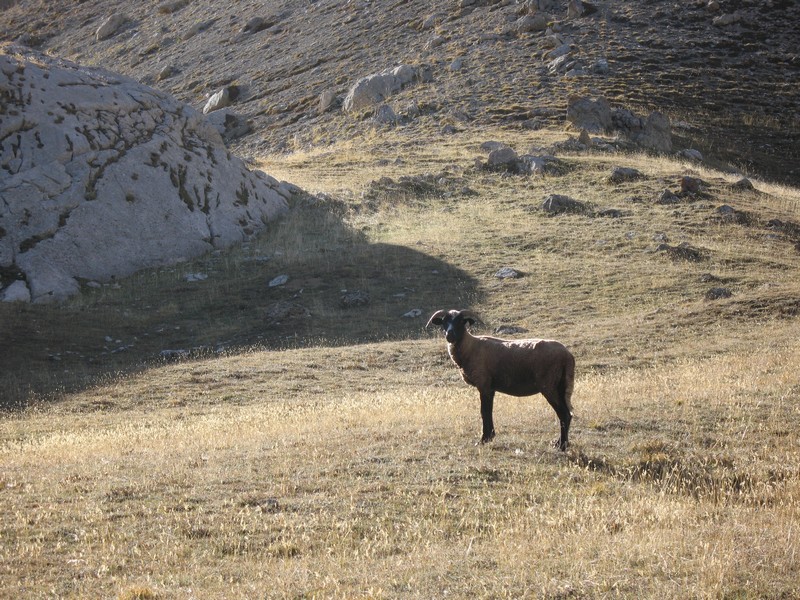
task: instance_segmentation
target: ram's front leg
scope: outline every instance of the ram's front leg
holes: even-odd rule
[[[495,436],[495,431],[493,423],[493,408],[494,390],[480,391],[481,405],[482,429],[482,436],[480,441],[481,445],[490,442]]]

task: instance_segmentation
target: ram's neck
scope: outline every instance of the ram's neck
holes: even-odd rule
[[[449,343],[447,348],[452,359],[459,367],[463,367],[467,359],[471,353],[471,349],[477,342],[476,338],[467,331],[465,331],[463,337],[456,343]]]

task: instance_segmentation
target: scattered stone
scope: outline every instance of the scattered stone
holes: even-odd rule
[[[375,123],[383,125],[396,125],[398,122],[398,116],[389,104],[381,104],[376,111],[373,119]]]
[[[332,108],[336,99],[336,93],[332,90],[326,90],[320,94],[318,108],[318,112],[321,114],[327,111]]]
[[[346,292],[340,297],[339,306],[346,309],[365,306],[369,304],[371,299],[369,293],[364,291],[357,290],[352,292]]]
[[[207,117],[209,121],[221,135],[225,141],[231,141],[239,138],[249,133],[252,129],[252,125],[248,120],[227,108],[223,108],[209,113]]]
[[[505,146],[491,151],[488,158],[487,167],[492,170],[515,170],[518,159],[517,153],[511,147]]]
[[[637,116],[625,109],[618,109],[612,112],[612,122],[615,130],[633,143],[645,149],[661,153],[668,153],[672,151],[671,130],[669,118],[657,111],[650,114],[646,119]]]
[[[730,289],[723,287],[714,287],[706,292],[705,299],[711,301],[720,299],[729,298],[733,295]]]
[[[96,41],[102,41],[114,36],[122,26],[128,21],[128,17],[122,13],[118,13],[107,18],[98,28],[95,33]]]
[[[601,217],[612,218],[620,218],[625,214],[621,210],[613,208],[608,208],[598,212],[597,215]]]
[[[291,319],[306,318],[311,316],[310,311],[303,305],[291,300],[282,300],[268,307],[265,313],[265,319],[269,324],[274,324]]]
[[[242,33],[251,34],[257,33],[267,29],[275,25],[277,21],[274,17],[264,18],[265,17],[256,16],[249,20],[242,29]]]
[[[609,131],[612,126],[612,115],[610,107],[604,98],[591,99],[586,97],[573,96],[568,99],[567,116],[567,121],[577,128],[586,130],[591,133],[604,133]]]
[[[515,335],[527,333],[528,329],[519,326],[509,325],[502,325],[494,329],[493,333],[496,335]]]
[[[183,349],[165,349],[160,352],[160,357],[165,360],[171,361],[175,361],[183,359],[189,358],[190,354],[189,350]]]
[[[407,312],[402,315],[403,318],[416,318],[420,317],[423,313],[424,312],[420,309],[416,308]]]
[[[700,282],[705,283],[716,282],[720,280],[719,277],[716,276],[710,273],[705,273],[700,275],[700,279],[699,277]]]
[[[271,288],[285,285],[289,279],[288,275],[283,274],[276,277],[269,281],[268,286]]]
[[[174,66],[170,65],[165,65],[159,72],[156,76],[156,81],[163,81],[175,75],[179,72]]]
[[[506,147],[508,145],[501,142],[495,141],[487,141],[480,144],[480,149],[485,152],[490,152]]]
[[[729,188],[736,190],[741,190],[750,191],[755,189],[752,183],[748,178],[744,177],[731,184]]]
[[[645,177],[642,172],[634,168],[617,166],[613,168],[611,175],[608,178],[609,183],[616,184],[639,180]]]
[[[186,30],[182,35],[181,38],[182,41],[187,41],[199,33],[203,32],[209,29],[217,20],[217,18],[213,18],[205,21],[197,22]]]
[[[236,85],[230,85],[222,88],[211,96],[203,108],[203,113],[206,114],[223,108],[228,106],[239,98],[241,94],[241,88]]]
[[[658,196],[655,200],[655,204],[662,205],[667,205],[676,204],[680,202],[680,197],[668,189],[664,189]]]
[[[158,8],[158,12],[162,14],[171,14],[176,12],[188,5],[190,2],[190,0],[169,0],[159,4]]]
[[[655,251],[658,252],[665,252],[670,259],[674,261],[681,260],[691,262],[697,262],[704,260],[706,252],[690,245],[686,241],[676,246],[670,246],[669,244],[663,243],[658,246]]]
[[[208,279],[208,275],[204,273],[189,273],[185,275],[185,280],[188,282],[196,282],[203,281]]]
[[[681,193],[686,194],[696,194],[700,192],[702,188],[706,185],[701,179],[689,176],[682,176],[680,181]]]
[[[587,212],[587,204],[564,195],[552,194],[545,198],[540,208],[549,214],[580,213]]]
[[[742,225],[749,225],[753,220],[751,216],[747,213],[736,209],[729,205],[725,204],[718,207],[715,212],[715,216],[721,223],[732,223]]]
[[[518,271],[510,267],[503,267],[496,272],[493,276],[499,279],[516,279],[522,277],[522,274]]]
[[[27,303],[31,301],[31,293],[25,281],[17,280],[12,283],[0,292],[0,301],[5,302],[23,302]]]
[[[538,12],[537,13],[524,15],[518,19],[514,24],[514,30],[517,34],[521,34],[535,32],[544,32],[548,27],[549,21],[549,17],[546,13]]]
[[[740,22],[743,18],[741,13],[737,12],[725,14],[716,17],[712,20],[712,24],[719,27],[726,27]]]
[[[416,81],[427,82],[432,81],[432,70],[426,65],[413,66],[409,65],[401,65],[391,70],[368,76],[358,80],[350,90],[344,100],[343,110],[349,113],[362,111],[382,102],[390,96]]]
[[[532,155],[521,155],[516,166],[516,172],[523,174],[557,176],[563,175],[569,171],[570,167],[563,161],[553,156],[549,155],[536,156]]]
[[[683,149],[679,154],[680,157],[684,158],[693,162],[703,162],[704,158],[701,152],[695,149]]]

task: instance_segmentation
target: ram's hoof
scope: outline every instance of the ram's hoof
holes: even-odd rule
[[[552,443],[552,446],[557,449],[561,451],[566,451],[570,443],[566,442],[562,442],[560,438],[556,438]]]

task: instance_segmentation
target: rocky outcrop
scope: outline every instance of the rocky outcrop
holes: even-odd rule
[[[344,100],[343,110],[348,113],[362,111],[373,108],[403,88],[415,82],[429,82],[432,78],[430,67],[423,65],[419,66],[401,65],[391,70],[361,78],[354,85],[350,90]]]
[[[640,117],[626,109],[612,109],[604,98],[569,97],[566,118],[574,127],[594,133],[616,133],[636,145],[644,149],[662,153],[668,153],[672,151],[671,125],[668,117],[659,112],[653,112],[647,118]]]
[[[168,95],[108,71],[84,67],[15,46],[0,47],[0,269],[6,294],[14,281],[14,299],[26,299],[23,283],[34,303],[62,299],[79,291],[81,280],[106,281],[148,267],[172,263],[237,243],[286,210],[290,187],[262,173],[249,171],[242,161],[229,154],[219,133],[201,114]]]

